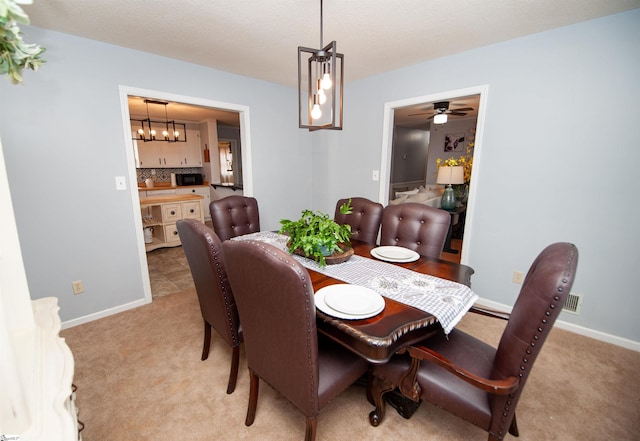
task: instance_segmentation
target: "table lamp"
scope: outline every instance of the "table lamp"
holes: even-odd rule
[[[441,184],[446,184],[446,188],[443,194],[441,202],[441,208],[447,210],[453,210],[456,206],[456,200],[454,191],[452,188],[452,184],[464,184],[464,166],[439,166],[436,183]]]

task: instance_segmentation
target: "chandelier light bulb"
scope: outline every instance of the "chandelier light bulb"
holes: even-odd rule
[[[332,86],[332,82],[331,77],[329,73],[325,72],[321,81],[322,89],[327,90],[331,88]]]
[[[318,92],[318,100],[320,105],[325,104],[327,100],[327,97],[323,89],[319,87]]]
[[[314,119],[318,119],[322,116],[322,112],[319,105],[317,103],[313,105],[311,113],[311,117]]]

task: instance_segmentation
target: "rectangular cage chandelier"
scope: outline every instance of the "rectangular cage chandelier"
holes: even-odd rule
[[[182,123],[177,123],[172,120],[168,120],[167,109],[169,102],[146,99],[144,101],[146,105],[147,115],[147,119],[130,119],[133,131],[135,129],[135,135],[132,139],[145,142],[154,141],[179,142],[186,142],[186,125]],[[159,105],[163,105],[165,115],[164,120],[152,120],[149,115],[149,104]]]
[[[341,130],[343,122],[343,89],[344,67],[344,55],[337,53],[336,40],[323,47],[323,10],[322,0],[320,0],[320,49],[315,49],[298,46],[298,90],[299,128],[306,128],[311,131],[323,129],[332,129]]]

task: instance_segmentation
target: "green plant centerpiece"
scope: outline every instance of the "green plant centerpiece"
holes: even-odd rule
[[[346,249],[350,249],[351,226],[347,224],[343,225],[338,224],[326,214],[319,211],[303,210],[302,215],[297,221],[282,219],[280,233],[287,234],[290,238],[287,244],[289,252],[300,254],[313,259],[322,267],[327,265],[326,257],[339,253],[344,253]],[[352,214],[351,199],[339,207],[341,214]]]

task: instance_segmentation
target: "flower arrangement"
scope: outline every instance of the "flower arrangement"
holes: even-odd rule
[[[468,185],[470,181],[473,163],[473,153],[474,143],[472,142],[467,146],[465,155],[461,155],[457,158],[453,157],[448,158],[444,160],[441,158],[436,158],[436,163],[437,167],[444,166],[462,166],[464,170],[464,182]]]
[[[28,16],[24,12],[13,0],[0,0],[0,75],[8,75],[13,84],[23,83],[21,72],[26,68],[36,71],[45,60],[40,55],[46,50],[35,44],[26,44],[22,39],[20,30],[17,23],[25,24],[29,24]]]

